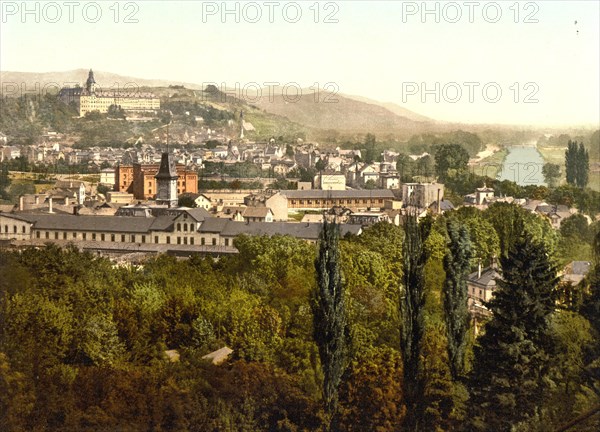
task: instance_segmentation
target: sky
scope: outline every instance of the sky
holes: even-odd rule
[[[0,71],[43,72],[89,68],[135,77],[199,83],[216,82],[231,88],[268,83],[289,84],[287,91],[293,95],[297,88],[319,87],[334,92],[392,102],[437,120],[467,123],[488,123],[557,126],[578,125],[597,127],[600,120],[600,1],[459,1],[455,2],[421,1],[258,1],[254,2],[150,1],[1,1],[0,6]]]

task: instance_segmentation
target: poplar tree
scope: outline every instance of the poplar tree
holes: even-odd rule
[[[403,254],[404,259],[403,272],[403,285],[401,289],[400,309],[401,321],[401,346],[403,365],[404,391],[408,409],[407,430],[418,430],[420,420],[423,415],[423,390],[418,378],[420,367],[420,354],[425,325],[424,321],[425,287],[423,272],[426,259],[426,255],[423,245],[426,236],[424,232],[426,228],[418,225],[416,213],[407,214],[404,223],[405,236]]]
[[[576,143],[569,140],[567,149],[565,152],[565,166],[566,180],[568,184],[576,185],[577,175],[577,160],[578,152]]]
[[[468,294],[466,280],[470,267],[470,261],[472,257],[472,250],[468,229],[453,219],[447,222],[447,230],[449,238],[448,251],[444,258],[444,266],[446,277],[443,288],[443,298],[448,344],[448,353],[452,377],[455,381],[464,374],[464,358],[470,318],[467,301]]]
[[[478,430],[510,431],[515,425],[536,414],[542,403],[549,377],[549,358],[550,348],[546,346],[550,339],[549,320],[555,308],[554,295],[558,281],[556,268],[551,260],[544,244],[536,241],[523,227],[522,221],[517,221],[515,231],[517,237],[506,256],[501,256],[502,278],[497,281],[498,288],[488,304],[492,317],[475,347],[475,361],[470,383],[473,429]]]
[[[317,285],[312,294],[312,307],[313,317],[314,339],[317,344],[324,376],[323,393],[325,408],[330,417],[336,409],[338,398],[338,388],[348,362],[348,336],[346,303],[343,280],[341,272],[339,237],[339,224],[325,220],[321,231],[318,255],[315,262]]]
[[[577,154],[576,177],[576,183],[578,187],[583,188],[587,186],[589,179],[589,153],[585,148],[583,142],[580,142]]]

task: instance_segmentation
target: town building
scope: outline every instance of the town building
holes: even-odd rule
[[[238,235],[287,235],[314,243],[318,241],[322,226],[318,223],[312,224],[276,222],[239,222],[231,220],[211,217],[204,209],[164,209],[155,212],[141,206],[126,208],[122,207],[116,216],[95,216],[64,214],[20,213],[0,213],[0,240],[9,241],[15,246],[40,246],[48,242],[63,246],[73,244],[84,250],[103,252],[116,254],[136,252],[153,253],[169,253],[189,255],[196,253],[236,253],[233,242]],[[341,224],[341,235],[351,234],[358,235],[362,232],[360,225]]]
[[[346,177],[343,173],[330,170],[320,171],[314,178],[314,183],[317,189],[326,190],[346,190]]]
[[[95,80],[93,71],[90,70],[85,87],[76,86],[71,88],[67,87],[63,88],[59,91],[59,97],[64,104],[73,104],[81,117],[90,112],[97,111],[101,113],[107,113],[111,106],[115,106],[119,107],[125,111],[155,111],[160,109],[160,99],[155,94],[138,92],[136,88],[130,91],[112,90],[103,90],[98,87]]]
[[[478,270],[468,275],[467,280],[468,301],[469,305],[476,303],[479,304],[484,304],[484,302],[488,302],[492,297],[496,288],[496,279],[500,278],[500,274],[497,265],[494,263],[490,266],[483,269],[480,263]]]
[[[120,192],[132,193],[136,199],[141,200],[154,199],[157,193],[157,189],[156,176],[160,168],[160,164],[146,164],[134,163],[131,165],[117,165],[115,172],[115,179],[114,190]],[[177,183],[177,193],[198,193],[198,176],[197,172],[189,170],[183,165],[176,165]]]
[[[377,209],[383,208],[386,201],[395,199],[393,191],[385,189],[375,189],[371,190],[283,190],[279,193],[286,198],[288,211],[311,210],[325,210],[335,207],[345,207],[355,211]]]
[[[444,196],[444,185],[439,183],[404,183],[402,186],[402,200],[406,206],[412,206],[423,209],[428,207],[433,203],[443,200]]]

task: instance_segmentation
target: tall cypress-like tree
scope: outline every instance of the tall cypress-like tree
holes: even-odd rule
[[[576,174],[576,183],[578,187],[583,188],[587,186],[589,179],[589,154],[585,147],[583,143],[579,143],[579,148],[577,153]]]
[[[470,261],[472,257],[472,250],[468,229],[454,220],[449,220],[446,225],[449,238],[448,252],[444,258],[444,267],[446,274],[443,290],[443,296],[448,343],[448,352],[452,376],[455,381],[464,374],[464,358],[470,317],[467,302],[468,294],[466,280],[470,267]]]
[[[405,236],[403,254],[404,259],[403,278],[403,285],[401,289],[400,309],[401,321],[401,345],[403,364],[404,392],[408,410],[406,424],[408,430],[418,430],[420,420],[423,415],[423,393],[418,377],[420,366],[420,354],[425,325],[424,321],[425,287],[423,271],[426,260],[426,254],[423,246],[426,227],[418,225],[416,213],[407,214],[404,223]]]
[[[576,141],[568,141],[568,147],[565,153],[566,178],[568,183],[582,188],[586,187],[589,181],[589,153],[582,142],[578,144]]]
[[[348,335],[345,291],[341,271],[339,237],[339,224],[326,220],[321,231],[318,255],[315,264],[317,284],[316,288],[313,292],[311,305],[313,314],[314,338],[318,348],[324,376],[323,395],[326,411],[331,416],[336,409],[338,398],[338,387],[348,362]]]
[[[577,143],[569,140],[567,149],[565,152],[565,166],[566,180],[568,184],[575,185],[577,180],[577,158],[578,154]]]
[[[554,310],[554,296],[557,283],[557,270],[551,261],[544,245],[534,241],[524,228],[521,221],[517,221],[515,231],[517,238],[506,256],[501,257],[502,279],[497,281],[498,288],[488,305],[493,315],[475,347],[475,362],[470,384],[472,416],[474,429],[501,431],[510,431],[514,425],[535,414],[543,401],[545,384],[549,378],[549,349],[545,346],[549,340],[549,319]]]

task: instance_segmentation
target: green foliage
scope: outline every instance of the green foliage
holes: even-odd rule
[[[406,408],[403,401],[402,382],[399,378],[402,374],[402,362],[400,354],[396,351],[388,347],[384,348],[372,349],[362,354],[353,361],[349,367],[340,389],[340,404],[338,413],[334,422],[336,429],[351,432],[376,431],[381,432],[395,430],[403,423],[406,412]]]
[[[316,289],[313,291],[311,305],[313,313],[314,339],[319,349],[319,354],[324,375],[323,390],[323,395],[326,411],[330,414],[334,413],[337,405],[339,384],[348,362],[348,335],[345,288],[341,272],[339,238],[339,224],[325,221],[321,234],[318,254],[315,264],[317,283]]]
[[[449,177],[453,177],[462,172],[466,171],[469,159],[469,154],[460,144],[443,144],[436,148],[435,154],[436,170],[440,180],[443,182]]]
[[[467,288],[466,279],[470,270],[471,250],[471,244],[467,227],[459,226],[457,222],[450,220],[447,224],[447,230],[449,238],[448,251],[444,259],[444,267],[446,274],[443,293],[448,343],[448,354],[452,376],[455,380],[464,375],[465,369],[465,353],[470,319],[470,315],[467,306]]]
[[[457,210],[446,214],[449,219],[455,218],[468,229],[472,250],[471,268],[475,268],[480,263],[484,265],[491,262],[493,258],[499,256],[500,252],[500,241],[497,233],[493,226],[485,216],[485,213],[473,207],[462,207]]]
[[[425,283],[423,276],[423,269],[427,258],[423,244],[427,237],[426,224],[418,225],[416,214],[406,215],[404,222],[403,275],[400,298],[400,315],[401,319],[400,338],[400,344],[403,355],[403,373],[404,391],[408,409],[408,428],[416,430],[422,415],[423,408],[419,403],[422,398],[422,389],[417,378],[421,362],[421,346],[424,330]]]
[[[515,230],[519,225],[517,222],[524,224],[529,234],[537,241],[543,243],[549,253],[553,256],[557,249],[558,238],[557,233],[553,230],[548,221],[530,212],[515,204],[503,203],[493,203],[483,214],[485,219],[492,225],[498,236],[500,249],[500,255],[506,256],[518,236]]]
[[[516,221],[514,232],[515,239],[511,244],[508,253],[501,258],[502,279],[497,281],[498,288],[488,306],[493,314],[475,348],[475,364],[471,379],[471,399],[478,402],[471,404],[474,429],[509,431],[513,426],[534,416],[543,404],[543,396],[550,383],[547,365],[549,361],[550,351],[548,344],[550,339],[549,323],[555,306],[554,297],[557,282],[556,269],[549,259],[546,247],[532,236],[525,228],[522,221]]]
[[[575,185],[580,188],[584,188],[587,184],[589,180],[589,154],[582,141],[578,146],[577,141],[569,141],[567,150],[565,152],[566,179],[568,184]]]
[[[188,195],[183,194],[179,196],[178,201],[178,206],[193,208],[194,208],[198,207],[193,197],[189,195]]]
[[[551,187],[555,187],[560,179],[561,174],[560,169],[560,165],[551,163],[545,163],[542,169],[542,173],[546,182]]]

